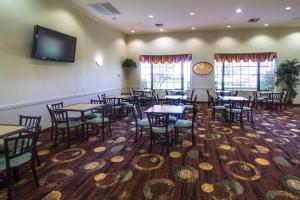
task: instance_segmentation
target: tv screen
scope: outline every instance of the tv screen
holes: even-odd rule
[[[34,28],[33,40],[32,53],[32,57],[37,59],[57,61],[70,62],[74,62],[75,60],[76,41],[77,39],[75,37],[68,35],[36,25]]]

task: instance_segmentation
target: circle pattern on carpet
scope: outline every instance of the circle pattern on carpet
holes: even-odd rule
[[[81,171],[79,172],[84,172],[88,173],[93,172],[102,168],[106,165],[106,161],[103,159],[98,159],[93,161],[87,162],[81,166],[80,166],[79,170]]]
[[[146,171],[150,171],[158,169],[163,165],[165,161],[163,157],[157,154],[143,154],[134,158],[133,162],[132,163],[135,168],[139,170]]]
[[[259,170],[253,165],[244,161],[233,160],[231,161],[230,161],[225,164],[225,168],[229,174],[230,174],[236,178],[245,181],[253,181],[258,180],[261,176],[261,174]]]
[[[175,183],[169,179],[161,178],[156,178],[147,182],[143,187],[143,192],[145,199],[152,199],[165,200],[169,199],[173,196],[174,196],[176,188],[175,187]],[[157,191],[161,191],[163,187],[164,189],[164,191],[160,193],[154,193]]]
[[[205,183],[201,185],[201,188],[203,192],[210,193],[214,191],[214,187],[213,184]]]
[[[211,163],[204,162],[202,163],[200,163],[199,166],[200,169],[205,171],[209,171],[213,169],[213,165],[209,164]]]
[[[288,189],[293,192],[295,192],[299,194],[300,194],[300,178],[295,176],[283,176],[280,178],[280,182]]]
[[[268,160],[261,158],[256,158],[255,161],[256,163],[263,166],[267,166],[271,164],[270,163]]]
[[[169,155],[171,158],[180,158],[181,157],[181,153],[177,151],[172,151],[174,152],[170,152]]]
[[[96,153],[100,153],[105,151],[106,149],[106,147],[100,146],[101,147],[97,147],[92,150]]]
[[[86,154],[86,151],[84,149],[78,148],[71,148],[73,149],[68,149],[58,153],[52,158],[52,162],[57,163],[66,163],[77,160],[82,157],[82,156]]]
[[[272,133],[276,135],[281,137],[294,138],[298,137],[296,133],[294,132],[289,131],[285,130],[273,130]]]
[[[51,171],[45,175],[40,179],[40,185],[48,188],[52,188],[57,186],[62,183],[67,181],[68,179],[69,178],[74,175],[73,171],[69,169],[58,169],[60,170],[55,170]],[[55,179],[55,181],[54,182],[51,178],[51,181],[47,180],[51,177],[54,177]]]
[[[194,183],[199,177],[198,169],[197,171],[195,168],[188,166],[178,166],[173,173],[173,176],[175,180],[179,182],[190,183]]]
[[[296,196],[288,192],[279,190],[275,190],[271,191],[268,191],[266,195],[266,199],[269,200],[275,200],[279,198],[277,197],[281,197],[283,200],[283,198],[286,199],[294,200],[298,200],[300,199]]]
[[[233,132],[232,129],[225,127],[215,127],[214,129],[216,133],[227,135],[227,134],[231,134]]]

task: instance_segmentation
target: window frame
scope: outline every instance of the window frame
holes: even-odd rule
[[[257,88],[256,86],[257,91],[264,91],[266,90],[261,90],[260,79],[261,81],[261,72],[260,74],[261,68],[261,61],[257,61]],[[225,62],[222,62],[222,74],[221,78],[222,76],[221,82],[222,80],[221,84],[221,88],[224,92],[225,89],[225,85],[224,87],[225,83],[224,78],[225,66]],[[274,70],[274,77],[276,73]],[[273,67],[275,68],[275,64]],[[249,91],[251,90],[247,90],[245,91]],[[274,61],[276,62],[275,58]]]
[[[155,90],[184,90],[184,85],[185,85],[184,81],[185,79],[184,66],[185,68],[184,63],[188,61],[180,61],[180,67],[181,71],[180,76],[181,76],[180,80],[181,78],[181,84],[180,82],[181,87],[179,88],[167,89],[163,89],[161,88]],[[153,90],[154,80],[154,67],[155,63],[147,63],[150,65],[151,71],[150,69],[151,73],[151,82],[150,84],[151,88],[149,89]],[[141,68],[143,64],[144,64],[146,63],[141,63]],[[190,64],[189,63],[189,68],[190,68]],[[190,62],[191,61],[187,62],[190,63]],[[173,63],[171,64],[176,64],[174,63]],[[141,82],[143,83],[142,80]],[[157,64],[159,64],[158,62]],[[190,73],[190,69],[189,70]]]

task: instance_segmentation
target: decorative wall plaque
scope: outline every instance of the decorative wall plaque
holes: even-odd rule
[[[197,74],[201,75],[208,74],[212,72],[213,68],[212,64],[211,64],[207,62],[198,62],[200,63],[196,63],[193,68],[193,71]]]

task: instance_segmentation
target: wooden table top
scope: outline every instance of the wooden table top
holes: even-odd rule
[[[182,114],[184,112],[185,106],[168,105],[155,105],[153,106],[144,112],[149,113],[162,113],[167,114],[165,113],[172,114]]]
[[[220,96],[219,98],[224,101],[230,101],[228,100],[234,101],[238,101],[249,100],[245,98],[240,96]]]
[[[187,100],[188,96],[187,98],[187,95],[167,95],[163,98],[166,99],[168,99],[177,100],[175,99],[179,100],[177,99],[183,100]]]
[[[1,124],[0,125],[0,138],[2,138],[7,136],[12,135],[16,133],[24,131],[30,128],[31,127],[17,125]]]
[[[79,112],[83,112],[91,110],[96,108],[102,105],[100,104],[92,104],[78,103],[80,104],[75,104],[67,106],[65,106],[59,109],[60,110],[70,111]]]

